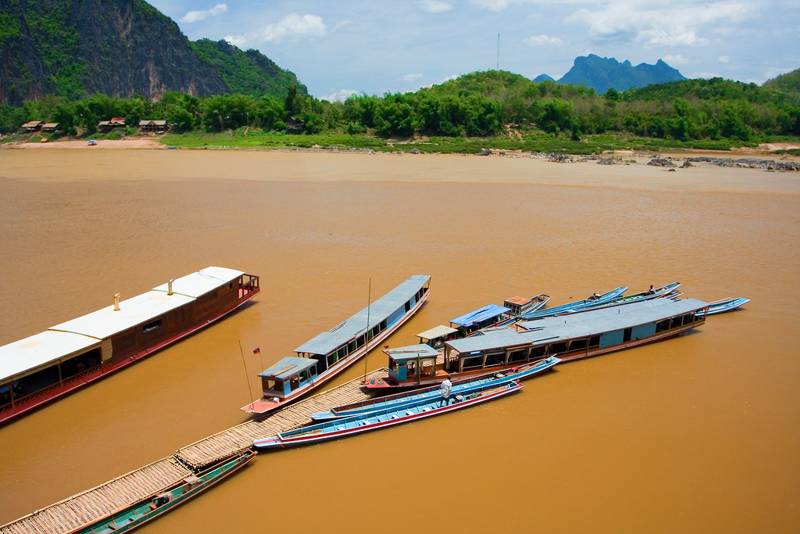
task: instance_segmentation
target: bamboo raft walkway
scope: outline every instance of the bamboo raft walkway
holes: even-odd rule
[[[174,454],[149,464],[90,489],[48,506],[0,527],[0,534],[63,533],[71,532],[93,521],[106,517],[153,496],[193,474],[192,469],[198,470],[235,455],[251,447],[254,440],[292,429],[309,422],[311,413],[328,410],[339,405],[362,401],[370,397],[359,388],[364,378],[360,377],[290,405],[260,421],[251,420],[200,440],[178,450]],[[385,374],[385,368],[368,373],[367,380]]]

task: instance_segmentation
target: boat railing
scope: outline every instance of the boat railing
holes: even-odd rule
[[[97,366],[87,369],[60,381],[61,382],[54,383],[34,392],[20,396],[14,396],[13,401],[11,399],[0,406],[0,412],[9,409],[13,409],[22,404],[28,405],[35,404],[37,399],[42,398],[42,399],[49,398],[52,391],[56,389],[74,385],[102,375],[103,371],[102,364]]]
[[[258,275],[243,274],[240,279],[239,288],[239,300],[247,297],[253,293],[260,290],[260,279]]]

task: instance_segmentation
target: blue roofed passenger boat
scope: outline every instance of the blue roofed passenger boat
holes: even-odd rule
[[[519,382],[513,381],[498,385],[487,385],[465,394],[450,395],[447,399],[441,396],[425,403],[398,408],[390,405],[383,410],[371,413],[363,417],[357,416],[308,425],[254,441],[253,446],[260,450],[283,448],[305,445],[341,438],[370,431],[406,423],[467,408],[512,394],[523,388]]]
[[[465,314],[450,320],[451,327],[456,328],[463,334],[467,334],[500,321],[511,309],[493,304],[488,304]]]
[[[337,326],[316,336],[295,349],[297,355],[284,358],[260,373],[263,397],[244,406],[242,410],[255,415],[266,414],[297,399],[332,379],[382,342],[418,311],[426,301],[429,295],[430,275],[414,275]]]
[[[484,331],[479,335],[450,340],[438,351],[419,349],[420,353],[416,357],[414,347],[383,350],[389,356],[389,368],[385,376],[370,379],[363,387],[368,390],[382,393],[439,383],[446,377],[453,381],[485,373],[502,370],[556,356],[563,362],[594,356],[672,337],[701,325],[706,321],[702,314],[708,303],[695,299],[675,300],[660,298],[609,308],[603,308],[580,313],[518,322],[511,326]]]

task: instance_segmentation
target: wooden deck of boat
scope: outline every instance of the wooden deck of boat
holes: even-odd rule
[[[296,427],[308,422],[313,412],[328,410],[336,406],[361,401],[370,397],[359,389],[364,378],[360,377],[288,406],[260,421],[249,421],[212,435],[180,449],[170,456],[152,463],[93,488],[46,507],[0,527],[0,534],[57,533],[70,532],[94,520],[107,516],[160,492],[193,473],[185,465],[200,469],[252,447],[253,440],[273,435]],[[382,374],[386,370],[378,370],[367,374],[368,379]]]

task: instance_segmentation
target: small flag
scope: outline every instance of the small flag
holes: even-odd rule
[[[256,347],[252,350],[253,354],[260,354],[261,350],[260,347]]]

